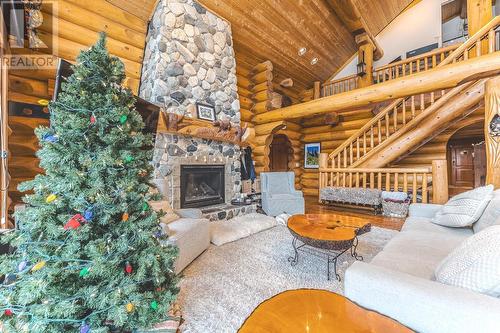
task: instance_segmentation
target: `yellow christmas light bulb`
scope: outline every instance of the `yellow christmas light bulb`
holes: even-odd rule
[[[132,303],[128,303],[127,305],[126,303],[126,311],[129,313],[134,311],[135,307]]]
[[[33,266],[32,271],[37,271],[41,269],[46,265],[46,261],[41,261],[39,262]]]
[[[46,197],[46,203],[50,203],[56,200],[57,198],[58,197],[54,194],[50,194],[50,195]]]

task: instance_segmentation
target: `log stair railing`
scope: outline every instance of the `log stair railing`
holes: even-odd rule
[[[382,145],[393,135],[405,130],[409,123],[415,124],[415,120],[422,119],[438,108],[432,106],[442,98],[441,105],[469,85],[463,85],[447,91],[431,92],[397,99],[385,108],[330,154],[328,164],[331,168],[352,168],[357,166],[372,155],[375,149]],[[499,38],[500,15],[493,19],[468,40],[437,65],[437,67],[468,59],[471,50],[475,51],[476,55],[494,53],[499,47]],[[481,50],[485,40],[487,41],[488,50]]]
[[[433,168],[320,168],[320,174],[319,183],[321,189],[328,186],[353,188],[354,187],[368,189],[377,189],[387,191],[402,191],[412,194],[412,203],[418,202],[429,203],[430,183],[430,177],[434,172]]]

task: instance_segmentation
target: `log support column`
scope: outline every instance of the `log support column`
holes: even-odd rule
[[[366,74],[358,78],[358,87],[365,87],[369,86],[373,84],[373,67],[374,53],[375,47],[372,41],[369,36],[365,33],[357,35],[355,39],[359,47],[358,52],[358,63],[365,62]]]
[[[433,192],[432,203],[437,204],[443,204],[447,202],[449,197],[448,190],[448,179],[447,164],[447,160],[432,160],[432,190]]]
[[[469,37],[471,37],[493,18],[492,13],[492,0],[467,0],[467,11],[468,33]],[[488,49],[488,41],[484,40],[481,45],[481,54],[486,54]],[[469,51],[469,57],[471,58],[477,56],[476,46]]]
[[[495,117],[495,116],[500,117],[500,75],[487,81],[485,89],[485,122],[484,129],[486,149],[486,155],[487,159],[486,166],[487,167],[486,184],[493,184],[496,188],[500,188],[500,136],[493,135],[490,130],[490,124]]]

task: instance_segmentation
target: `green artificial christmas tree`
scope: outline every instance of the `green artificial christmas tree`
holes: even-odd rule
[[[97,44],[79,55],[73,74],[64,85],[57,101],[50,104],[50,128],[40,128],[35,131],[42,147],[37,154],[45,174],[19,186],[22,191],[33,190],[33,194],[25,195],[26,209],[16,214],[19,230],[10,234],[8,241],[15,249],[14,253],[1,257],[0,272],[5,277],[0,289],[0,318],[6,333],[71,332],[92,333],[132,331],[137,328],[147,328],[166,319],[169,307],[178,292],[176,276],[173,272],[173,264],[177,254],[177,248],[167,245],[159,225],[160,214],[151,209],[148,202],[153,196],[150,182],[152,151],[152,137],[141,132],[144,125],[141,117],[134,108],[134,98],[130,91],[121,86],[125,78],[123,62],[107,53],[103,33]]]

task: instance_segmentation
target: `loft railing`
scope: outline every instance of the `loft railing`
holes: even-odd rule
[[[447,95],[443,91],[424,94],[397,99],[386,107],[342,144],[338,147],[329,155],[328,166],[334,168],[341,168],[356,167],[370,152],[404,127],[408,121],[414,119],[418,114],[416,108],[415,101],[420,99],[420,112],[424,111],[425,108],[433,104],[437,99]],[[500,16],[497,16],[475,34],[467,41],[452,52],[449,56],[439,63],[436,67],[443,66],[447,64],[468,59],[472,50],[477,55],[492,53],[498,50],[500,44],[498,36],[498,29],[500,25]],[[456,89],[452,89],[449,93],[456,94]],[[410,115],[408,115],[408,107],[410,107]]]
[[[321,87],[321,97],[330,96],[332,95],[357,89],[358,85],[358,76],[355,74],[340,79],[334,80],[324,83]]]
[[[433,171],[432,168],[320,168],[319,171],[319,186],[322,188],[330,186],[335,187],[342,187],[353,188],[351,187],[377,189],[387,191],[402,191],[411,194],[413,203],[420,202],[425,203],[429,203],[429,187],[430,177]]]
[[[457,49],[462,49],[466,44],[467,53],[463,52],[461,58],[458,58],[451,62],[466,60],[470,57],[487,53],[491,53],[499,50],[500,40],[500,31],[498,28],[498,15],[489,23],[463,44],[457,44],[433,50],[423,54],[379,67],[373,70],[373,83],[375,84],[388,81],[397,78],[428,70],[437,67]],[[319,97],[325,97],[353,90],[358,88],[358,76],[356,74],[330,81],[322,84]],[[479,39],[474,38],[480,33]]]
[[[380,67],[374,70],[373,76],[374,78],[374,83],[378,83],[409,75],[434,68],[446,58],[452,52],[459,47],[459,43],[451,46],[441,48],[416,56]]]

